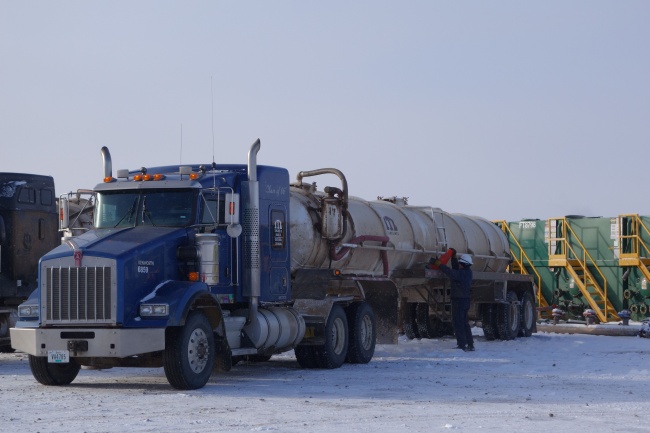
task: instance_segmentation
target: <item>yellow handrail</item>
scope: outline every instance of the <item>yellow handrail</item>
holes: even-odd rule
[[[583,272],[580,290],[587,299],[589,303],[597,312],[601,321],[606,321],[610,317],[619,320],[615,310],[609,301],[607,295],[607,280],[594,259],[579,238],[577,234],[572,228],[565,217],[559,218],[552,218],[548,220],[549,234],[549,265],[554,261],[551,256],[563,256],[565,268],[573,270],[573,265],[569,263],[569,260],[578,261]],[[588,278],[591,279],[593,287],[602,299],[605,311],[602,312],[600,307],[587,290]],[[603,282],[603,288],[599,287],[597,282],[593,277],[587,266],[588,262],[595,269],[600,276]],[[561,237],[555,237],[551,228],[553,220],[561,222]],[[567,233],[570,233],[575,241],[582,250],[582,259],[567,239]],[[563,246],[561,254],[551,253],[552,241],[559,242]],[[569,258],[569,251],[572,258]]]
[[[537,292],[537,303],[538,307],[544,306],[548,306],[548,304],[542,295],[541,287],[542,282],[541,277],[532,261],[526,253],[516,237],[505,220],[498,220],[492,222],[499,226],[506,236],[513,241],[519,250],[519,257],[512,255],[512,248],[510,252],[514,260],[522,271],[520,272],[527,274],[528,272],[524,264],[528,265],[535,275]]]

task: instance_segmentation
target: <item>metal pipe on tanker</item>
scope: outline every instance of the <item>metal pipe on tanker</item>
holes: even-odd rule
[[[326,174],[334,174],[341,180],[342,190],[342,212],[341,212],[343,220],[342,231],[339,238],[343,239],[347,233],[347,225],[348,209],[349,197],[347,180],[344,174],[340,170],[333,168],[325,168],[309,171],[302,171],[298,173],[296,178],[299,185],[301,186],[303,177],[308,177]],[[325,231],[324,226],[321,230]],[[325,235],[324,231],[322,234]]]

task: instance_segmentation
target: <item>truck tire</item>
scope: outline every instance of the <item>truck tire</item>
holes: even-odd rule
[[[404,335],[409,339],[421,339],[420,335],[418,331],[418,327],[416,321],[417,303],[407,303],[404,309],[404,314],[403,325]]]
[[[47,358],[29,355],[29,363],[31,371],[35,379],[40,383],[44,385],[54,385],[58,386],[70,384],[76,377],[81,367],[76,361],[77,360],[71,358],[69,363],[48,363]]]
[[[215,346],[214,335],[210,323],[205,315],[196,311],[189,314],[184,326],[169,328],[167,332],[166,345],[164,352],[164,370],[169,383],[174,388],[184,390],[197,389],[203,387],[207,382],[212,372],[215,360]]]
[[[482,327],[485,339],[489,341],[495,340],[498,335],[496,320],[496,313],[497,307],[493,304],[486,304],[483,306],[482,317]]]
[[[347,310],[347,318],[349,330],[349,342],[347,356],[347,362],[354,364],[368,364],[374,355],[376,340],[376,323],[374,313],[370,305],[366,302],[358,302],[350,305]]]
[[[343,309],[339,304],[333,305],[325,326],[325,343],[321,346],[316,346],[317,360],[319,368],[328,369],[333,369],[338,368],[344,363],[347,356],[349,335],[347,318]]]
[[[532,335],[535,324],[537,317],[537,313],[533,296],[528,290],[522,294],[520,299],[521,305],[521,325],[519,333],[519,336],[525,337],[529,337]]]
[[[521,324],[519,300],[515,292],[509,291],[508,290],[506,298],[507,304],[499,304],[497,307],[497,326],[499,338],[502,340],[511,340],[517,338]]]

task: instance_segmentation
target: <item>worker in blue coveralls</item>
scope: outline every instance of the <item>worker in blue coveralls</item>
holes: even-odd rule
[[[452,320],[454,331],[457,341],[457,348],[466,351],[475,351],[474,342],[467,316],[470,306],[470,291],[473,275],[471,268],[473,262],[471,256],[467,254],[463,254],[456,260],[456,251],[452,249],[453,253],[451,258],[452,264],[451,268],[442,263],[437,259],[432,260],[429,264],[433,267],[437,267],[451,279],[451,296]]]

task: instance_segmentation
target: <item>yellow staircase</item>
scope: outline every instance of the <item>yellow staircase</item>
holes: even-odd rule
[[[546,300],[542,295],[541,286],[542,288],[542,279],[536,268],[505,220],[492,221],[504,232],[510,243],[516,245],[519,252],[518,255],[511,247],[510,252],[513,260],[509,267],[508,271],[514,273],[530,275],[529,268],[533,274],[536,293],[537,303],[538,310],[542,318],[550,317],[549,305]]]
[[[650,231],[638,214],[623,214],[618,216],[619,237],[619,246],[620,250],[619,257],[619,266],[628,266],[637,267],[643,274],[647,281],[650,281],[650,271],[647,266],[650,266],[650,249],[647,244],[643,241],[642,234],[645,233],[650,240]]]
[[[607,280],[591,255],[565,218],[550,218],[547,223],[549,230],[548,246],[549,250],[549,267],[564,267],[569,274],[591,308],[596,314],[601,322],[615,321],[619,319],[615,309],[607,297]],[[602,282],[602,288],[589,269],[592,268]],[[572,242],[568,241],[570,236]]]

